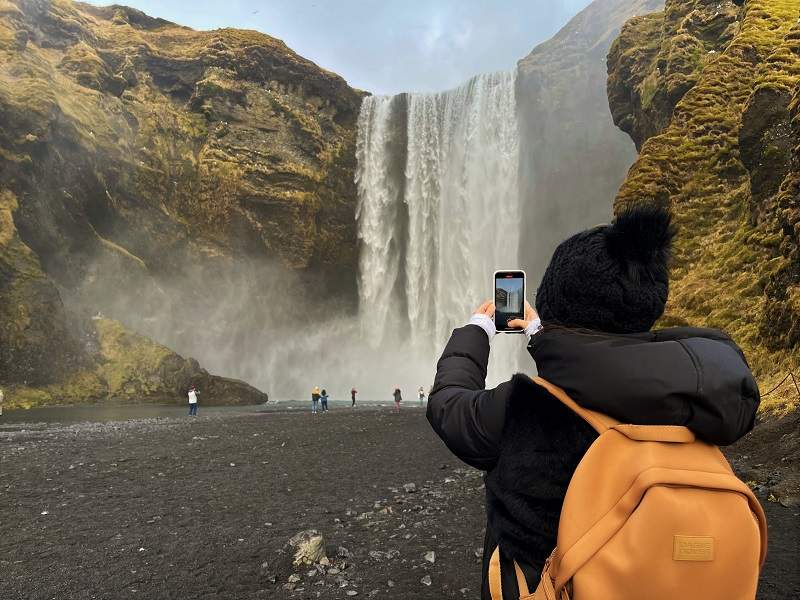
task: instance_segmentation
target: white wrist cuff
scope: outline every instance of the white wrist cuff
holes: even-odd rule
[[[482,328],[486,333],[490,342],[497,332],[493,319],[486,314],[479,313],[472,315],[468,324],[476,325]]]
[[[541,319],[537,317],[532,320],[525,329],[525,334],[530,337],[539,332],[542,328]]]

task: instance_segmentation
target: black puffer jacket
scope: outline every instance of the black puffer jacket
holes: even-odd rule
[[[504,598],[519,598],[511,560],[519,561],[533,590],[536,586],[543,563],[555,545],[558,520],[566,489],[578,463],[597,435],[592,429],[526,375],[519,375],[491,390],[484,389],[489,353],[488,337],[480,327],[469,325],[454,331],[438,363],[435,382],[428,404],[428,420],[452,452],[468,464],[486,472],[487,527],[484,546],[482,598],[490,598],[486,574],[491,553],[500,544]],[[580,333],[564,330],[544,330],[533,336],[528,347],[541,377],[564,389],[578,404],[607,414],[620,421],[641,424],[673,424],[689,426],[701,439],[720,445],[731,444],[752,429],[759,400],[759,392],[742,352],[726,334],[712,329],[678,328],[644,333],[623,335]]]

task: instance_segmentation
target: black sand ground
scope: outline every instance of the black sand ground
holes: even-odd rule
[[[483,523],[483,491],[480,475],[452,458],[430,429],[421,410],[408,408],[396,416],[387,409],[341,409],[315,418],[299,413],[223,414],[190,418],[142,419],[124,423],[49,425],[18,431],[0,429],[0,599],[193,598],[477,598]],[[800,598],[798,511],[764,501],[771,527],[770,558],[762,578],[762,600]],[[334,569],[323,575],[310,567],[299,570],[296,582],[280,549],[293,534],[311,527],[324,534]],[[429,551],[435,552],[434,563],[424,559]],[[402,487],[413,482],[414,492]]]

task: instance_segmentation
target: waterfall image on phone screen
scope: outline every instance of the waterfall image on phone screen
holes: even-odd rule
[[[407,345],[410,360],[403,355],[402,364],[433,374],[435,360],[451,330],[464,324],[477,304],[494,296],[492,274],[499,268],[517,268],[520,227],[520,201],[518,189],[519,138],[515,98],[515,70],[475,76],[459,88],[443,92],[366,97],[359,118],[357,150],[357,179],[359,198],[357,217],[360,246],[359,283],[359,308],[365,342],[377,350]],[[523,350],[513,340],[496,339],[491,357],[500,378],[512,373]]]

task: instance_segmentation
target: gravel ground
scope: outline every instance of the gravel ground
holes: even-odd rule
[[[177,598],[478,598],[479,564],[483,533],[483,487],[480,474],[455,460],[431,431],[421,409],[408,407],[395,416],[388,407],[353,409],[340,408],[314,418],[305,413],[218,414],[189,418],[140,419],[118,423],[43,424],[0,428],[0,595],[1,599]],[[770,523],[770,555],[758,598],[772,600],[800,597],[798,510],[764,501]],[[328,564],[293,569],[286,541],[304,529],[314,529],[324,537]]]

